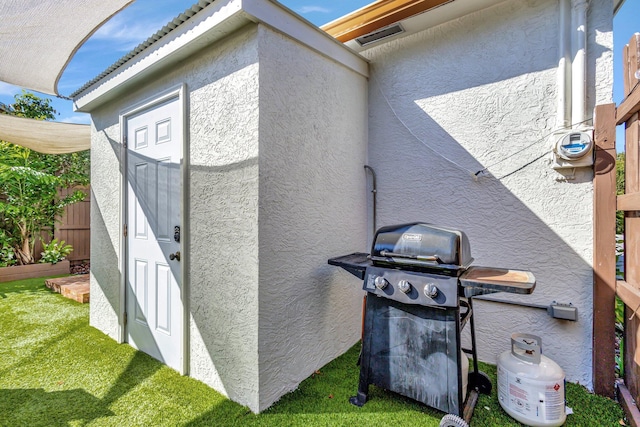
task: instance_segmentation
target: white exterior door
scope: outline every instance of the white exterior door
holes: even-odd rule
[[[124,118],[127,143],[127,271],[126,285],[127,341],[133,346],[179,371],[183,372],[183,314],[179,235],[181,226],[180,210],[182,185],[181,180],[181,157],[183,141],[183,121],[179,98],[175,97]]]

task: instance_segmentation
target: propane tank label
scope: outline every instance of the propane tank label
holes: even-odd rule
[[[560,419],[564,416],[565,402],[564,381],[540,381],[529,379],[508,371],[502,367],[498,365],[498,397],[501,404],[506,408],[519,414],[528,419],[542,421],[552,421]]]

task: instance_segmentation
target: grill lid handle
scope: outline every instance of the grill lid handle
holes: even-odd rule
[[[423,255],[417,255],[398,253],[392,252],[385,250],[380,251],[380,255],[384,257],[392,257],[412,259],[423,261],[435,262],[442,265],[443,261],[436,255],[427,256]]]

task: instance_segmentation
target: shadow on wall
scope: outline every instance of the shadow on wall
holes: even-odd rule
[[[198,211],[209,217],[208,222],[191,221],[191,230],[184,230],[183,234],[189,232],[189,248],[181,247],[184,254],[183,262],[189,263],[191,247],[206,248],[198,257],[196,268],[190,272],[190,282],[198,285],[191,287],[190,303],[191,327],[199,332],[225,393],[238,396],[254,391],[242,388],[245,382],[237,380],[248,375],[257,375],[257,359],[253,365],[239,366],[237,361],[243,359],[248,351],[245,334],[252,329],[257,331],[257,325],[235,323],[233,328],[220,319],[251,319],[255,317],[257,302],[253,305],[250,292],[238,292],[237,286],[229,286],[229,278],[233,277],[233,283],[255,283],[257,277],[257,245],[255,250],[256,258],[243,259],[244,254],[251,253],[251,240],[241,238],[230,230],[243,230],[250,224],[234,215],[234,210],[238,204],[253,204],[257,215],[257,194],[250,199],[243,191],[243,186],[257,177],[258,159],[252,158],[241,162],[216,167],[190,166],[192,204],[199,204]],[[99,247],[93,254],[100,255],[101,261],[92,266],[92,272],[99,284],[109,284],[102,289],[115,314],[120,310],[118,258],[108,238],[94,239]],[[157,228],[158,214],[144,184],[131,187],[140,201],[139,205],[153,231]],[[100,236],[108,236],[107,229],[97,204],[98,198],[94,196],[94,218],[96,234]],[[154,160],[130,151],[128,155],[127,180],[131,179],[135,173],[135,164]],[[121,146],[104,133],[121,164],[122,173]],[[174,274],[180,274],[179,267],[169,262],[169,252],[163,254]],[[238,255],[234,265],[220,261],[229,259],[229,250]],[[180,165],[171,163],[172,174],[179,176]],[[251,277],[249,272],[255,264],[256,277]],[[244,317],[236,311],[248,310]],[[211,218],[218,223],[212,229]],[[249,273],[249,277],[244,280],[243,271]],[[154,342],[152,337],[147,337],[147,342]],[[132,287],[128,279],[127,286]],[[136,308],[141,309],[137,301]]]
[[[119,257],[113,245],[105,219],[99,205],[100,200],[95,193],[98,187],[91,187],[91,231],[92,235],[91,242],[91,274],[100,288],[103,295],[110,307],[114,317],[119,318],[120,312],[120,282]],[[106,333],[114,339],[119,340],[117,325],[112,324],[109,319],[102,318],[97,315],[104,313],[102,309],[98,311],[94,310],[97,305],[102,303],[102,299],[98,299],[98,295],[92,292],[92,297],[90,315],[90,324]],[[110,223],[114,222],[111,218]]]
[[[579,322],[568,322],[551,319],[542,311],[485,303],[479,304],[477,327],[482,358],[482,347],[506,348],[511,332],[539,331],[551,357],[562,363],[570,380],[590,385],[591,353],[587,351],[568,355],[561,350],[569,344],[588,349],[591,343],[592,293],[593,274],[590,262],[592,247],[592,169],[577,170],[572,181],[552,169],[545,152],[551,148],[548,137],[555,115],[556,50],[547,48],[555,45],[557,30],[552,7],[546,2],[515,2],[491,7],[493,15],[478,13],[442,27],[370,50],[367,56],[372,62],[372,78],[369,88],[369,157],[378,177],[378,226],[407,222],[422,221],[459,229],[468,234],[476,265],[529,269],[535,274],[538,283],[533,295],[520,297],[499,294],[500,298],[545,305],[555,301],[572,303],[579,308]],[[610,50],[591,41],[588,72],[590,88],[595,86],[595,60]],[[495,175],[473,180],[473,173],[498,161],[503,162],[490,169]],[[466,26],[473,29],[474,43],[469,43],[469,33],[460,29]],[[534,7],[536,15],[521,12],[528,5]],[[492,357],[485,350],[484,359],[493,363]],[[507,157],[521,149],[517,156]]]
[[[121,277],[119,257],[111,242],[105,220],[98,205],[98,198],[92,193],[92,227],[99,238],[91,239],[97,256],[92,264],[91,272],[102,291],[116,317],[120,319],[120,289]],[[157,230],[158,212],[152,205],[149,192],[143,191],[148,187],[143,183],[132,187],[140,201],[140,205],[152,229]],[[91,324],[103,330],[108,330],[113,338],[117,339],[118,335],[117,331],[112,331],[112,326],[104,324],[105,319],[96,318],[95,311],[91,310]],[[121,145],[104,134],[120,162],[120,170],[122,173],[124,166],[121,160]],[[151,334],[147,334],[139,339],[156,350],[152,352],[157,356],[161,353]],[[129,180],[135,171],[135,162],[152,160],[138,156],[132,158],[127,175]],[[169,254],[167,250],[163,252],[167,265],[171,266],[173,275],[179,274],[179,266],[175,266],[176,263],[169,263]],[[146,315],[145,311],[136,300],[133,311]],[[180,165],[170,164],[170,169],[179,171]],[[132,283],[127,279],[127,290],[132,289]],[[130,313],[131,320],[135,321],[134,313]],[[166,161],[163,165],[167,165]]]
[[[508,184],[517,186],[521,191],[519,197],[504,183],[492,177],[474,180],[469,173],[447,162],[427,149],[414,139],[406,129],[389,129],[373,117],[371,134],[370,161],[378,176],[378,227],[392,224],[421,221],[462,230],[468,235],[476,265],[531,270],[537,278],[537,286],[533,294],[528,296],[498,294],[500,298],[529,303],[547,305],[554,301],[574,304],[579,310],[579,322],[546,321],[547,314],[541,311],[497,305],[488,309],[485,304],[478,304],[476,329],[479,337],[479,355],[484,360],[495,364],[494,353],[486,351],[488,341],[501,348],[507,343],[511,332],[537,332],[543,335],[545,353],[563,364],[570,380],[590,385],[588,374],[579,370],[591,366],[591,352],[575,353],[568,362],[565,355],[558,359],[565,343],[577,344],[579,349],[589,347],[591,338],[592,294],[592,267],[583,257],[590,258],[591,245],[591,172],[577,172],[575,182],[560,184],[571,188],[546,188],[539,182],[554,181],[548,175],[556,173],[548,166],[549,171],[542,171],[534,165],[528,170],[511,176]],[[476,158],[468,153],[464,157],[458,154],[466,149],[412,102],[406,104],[422,114],[421,125],[427,134],[438,134],[430,143],[446,152],[456,152],[455,161],[475,168],[478,164]],[[547,219],[543,219],[520,198],[528,198]],[[539,203],[536,199],[569,198],[573,203],[554,203],[551,199]],[[589,211],[583,212],[577,205],[584,199]],[[371,102],[376,102],[377,95],[371,94]],[[564,238],[553,229],[563,230]],[[574,247],[580,248],[583,253],[577,253]],[[512,162],[514,169],[520,166]]]
[[[187,253],[192,263],[190,269],[191,369],[194,376],[243,404],[256,407],[258,396],[258,261],[258,157],[252,157],[244,160],[216,166],[190,165],[190,211],[189,246]]]

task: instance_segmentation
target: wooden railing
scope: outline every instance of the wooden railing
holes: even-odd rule
[[[620,384],[620,399],[629,419],[634,426],[640,424],[640,415],[635,404],[640,398],[640,286],[640,125],[639,117],[640,105],[640,88],[638,76],[640,68],[640,34],[635,34],[623,51],[623,76],[625,99],[617,108],[612,104],[596,106],[594,121],[594,132],[596,147],[594,187],[594,289],[593,344],[594,390],[599,394],[613,397],[615,380],[614,366],[615,324],[614,308],[616,295],[625,303],[624,348],[624,383]],[[625,124],[625,194],[616,197],[615,136],[616,126]],[[616,280],[615,263],[615,220],[616,210],[624,211],[625,224],[624,239],[624,280]]]
[[[640,108],[640,89],[638,75],[640,68],[640,34],[635,34],[624,49],[623,56],[623,80],[625,99],[618,107],[616,113],[616,125],[625,124],[625,151],[626,155],[625,172],[625,194],[617,197],[617,209],[624,211],[625,223],[624,280],[616,282],[616,293],[625,304],[624,365],[624,381],[633,398],[637,401],[640,396],[640,341],[638,334],[640,327],[640,158],[640,123],[638,115]]]

